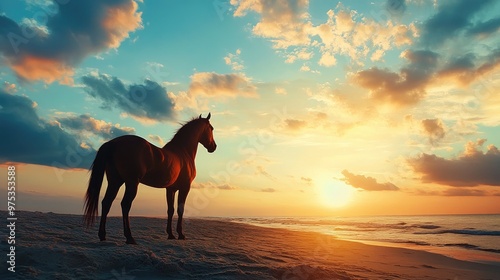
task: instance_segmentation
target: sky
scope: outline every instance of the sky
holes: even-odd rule
[[[90,0],[27,0],[0,2],[0,191],[5,195],[8,166],[16,166],[16,208],[22,210],[81,214],[89,176],[88,169],[100,145],[120,135],[136,134],[159,146],[166,144],[182,124],[196,116],[210,114],[218,150],[210,155],[200,144],[196,159],[197,175],[187,200],[186,216],[344,216],[369,215],[475,214],[500,213],[500,89],[500,1],[409,0],[343,1],[300,0],[284,1],[248,0],[176,1]],[[131,215],[165,216],[165,191],[141,185],[132,208]],[[111,210],[111,215],[119,215],[123,186]],[[0,206],[6,208],[6,198]]]

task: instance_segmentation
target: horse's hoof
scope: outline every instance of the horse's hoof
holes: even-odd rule
[[[176,239],[175,236],[171,235],[168,235],[168,239]]]
[[[107,238],[104,237],[100,238],[100,241],[106,241],[106,239]]]
[[[133,239],[127,239],[126,244],[130,244],[137,245],[136,241]]]
[[[179,235],[178,239],[180,240],[184,240],[187,238],[185,236],[181,234],[182,235]]]

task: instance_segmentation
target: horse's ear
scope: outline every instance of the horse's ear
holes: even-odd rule
[[[209,120],[211,118],[211,114],[210,111],[206,119]]]
[[[201,119],[202,118],[202,114],[200,114],[199,119]]]

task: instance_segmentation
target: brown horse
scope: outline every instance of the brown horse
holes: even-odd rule
[[[182,222],[185,202],[192,182],[196,175],[195,160],[198,144],[201,143],[210,154],[215,151],[217,146],[213,138],[213,128],[209,121],[211,115],[210,112],[206,118],[195,118],[183,125],[169,142],[162,148],[157,147],[140,137],[131,135],[120,136],[103,144],[98,151],[91,168],[91,174],[85,200],[85,210],[84,219],[88,228],[94,223],[98,214],[98,201],[104,173],[106,173],[108,185],[105,195],[102,201],[102,212],[98,235],[101,241],[106,240],[106,233],[105,229],[106,219],[113,201],[123,183],[125,183],[125,192],[121,203],[123,219],[124,233],[127,244],[136,244],[130,230],[129,213],[133,201],[137,193],[139,183],[158,188],[165,188],[168,212],[167,229],[168,239],[175,239],[172,230],[172,218],[174,214],[174,195],[179,190],[178,201],[178,214],[177,231],[179,239],[185,239],[182,229]]]

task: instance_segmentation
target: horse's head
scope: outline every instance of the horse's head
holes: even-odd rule
[[[202,118],[201,114],[200,113],[199,120],[203,123],[202,130],[199,141],[207,150],[210,154],[211,153],[215,151],[217,146],[215,141],[213,137],[213,131],[214,129],[210,122],[211,113],[210,112],[206,118]]]

